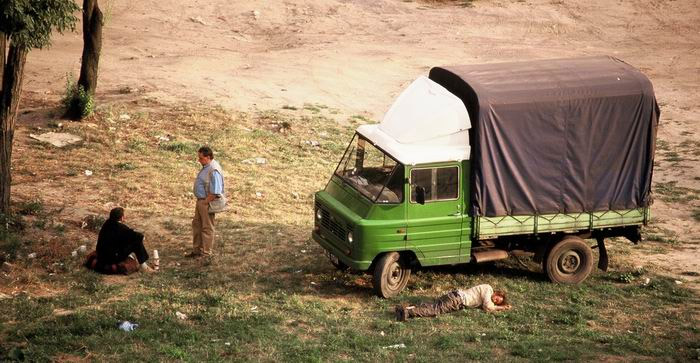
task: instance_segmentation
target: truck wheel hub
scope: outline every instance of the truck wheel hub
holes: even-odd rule
[[[558,264],[561,271],[568,274],[574,273],[578,268],[581,262],[580,256],[574,251],[568,251],[559,258],[559,262]]]

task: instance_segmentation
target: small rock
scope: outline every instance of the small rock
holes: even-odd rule
[[[646,277],[642,283],[643,286],[645,286],[649,285],[650,281],[650,278],[647,277],[647,279]]]
[[[188,19],[192,22],[207,26],[206,25],[208,24],[199,16],[195,17],[191,17]]]
[[[224,343],[226,346],[230,346],[232,344],[230,342],[226,342]]]
[[[37,257],[37,253],[29,253],[27,256],[28,259],[33,259]]]
[[[260,11],[256,10],[253,10],[252,13],[253,17],[257,20],[260,16]]]
[[[73,257],[77,257],[78,253],[78,252],[79,251],[75,250],[71,252],[71,256]]]
[[[76,135],[65,133],[48,132],[43,134],[30,134],[29,137],[33,139],[38,141],[47,143],[59,148],[63,147],[80,142],[82,138]]]
[[[329,136],[328,132],[327,132],[323,131],[325,132],[321,132],[317,135],[320,137],[324,138]]]
[[[306,250],[303,249],[299,251],[302,253],[306,253]]]
[[[292,196],[294,199],[298,199],[300,198],[300,194],[297,192],[292,192]]]
[[[674,281],[676,285],[681,285],[683,282],[679,280],[676,280]]]
[[[263,194],[260,192],[256,192],[255,194],[257,198],[262,198]]]
[[[311,285],[316,285],[316,282],[310,282]]]
[[[167,136],[159,135],[161,136],[157,136],[156,139],[161,142],[169,142],[170,140],[171,139]]]
[[[388,346],[381,347],[383,348],[381,349],[401,349],[406,348],[406,345],[403,343],[399,343],[401,344],[396,344]]]
[[[317,147],[321,145],[320,144],[318,141],[312,140],[307,140],[309,141],[305,141],[304,143],[313,147]]]
[[[175,314],[178,319],[183,320],[187,320],[187,315],[178,311]]]
[[[87,170],[87,168],[84,172],[85,175],[88,176],[92,176],[93,174],[94,173],[90,170]]]
[[[385,332],[383,331],[381,331],[380,334],[381,336],[385,336]]]
[[[119,120],[122,121],[127,121],[131,119],[130,115],[125,113],[124,114],[120,114],[119,116]]]

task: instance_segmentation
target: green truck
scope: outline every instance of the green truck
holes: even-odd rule
[[[659,112],[651,83],[639,70],[613,57],[592,57],[431,68],[429,77],[420,77],[401,93],[380,124],[360,125],[324,190],[315,193],[315,220],[312,238],[323,247],[332,264],[342,270],[349,268],[373,274],[373,288],[380,297],[393,297],[405,289],[412,270],[426,266],[478,263],[508,258],[513,255],[529,255],[542,263],[543,270],[553,282],[575,284],[585,281],[593,267],[592,247],[599,249],[598,267],[606,271],[608,262],[604,239],[621,236],[637,244],[641,239],[641,227],[649,222],[654,149]]]

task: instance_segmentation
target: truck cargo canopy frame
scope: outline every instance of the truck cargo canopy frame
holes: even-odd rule
[[[581,58],[431,68],[429,78],[459,97],[467,108],[472,124],[470,139],[474,177],[472,183],[472,214],[478,216],[533,215],[555,213],[590,212],[640,208],[649,206],[656,132],[660,113],[651,82],[637,69],[613,57],[589,57]]]

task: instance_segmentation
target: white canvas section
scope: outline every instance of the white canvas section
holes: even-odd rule
[[[468,130],[471,126],[467,111],[462,101],[443,87],[422,75],[402,92],[391,107],[379,125],[364,125],[358,128],[358,132],[404,164],[412,165],[435,162],[450,161],[459,161],[469,159],[470,150]]]
[[[439,162],[468,160],[470,153],[469,139],[467,130],[440,138],[434,139],[434,143],[428,144],[404,144],[397,141],[391,136],[382,131],[379,124],[361,125],[357,130],[360,134],[405,165],[413,165]]]

